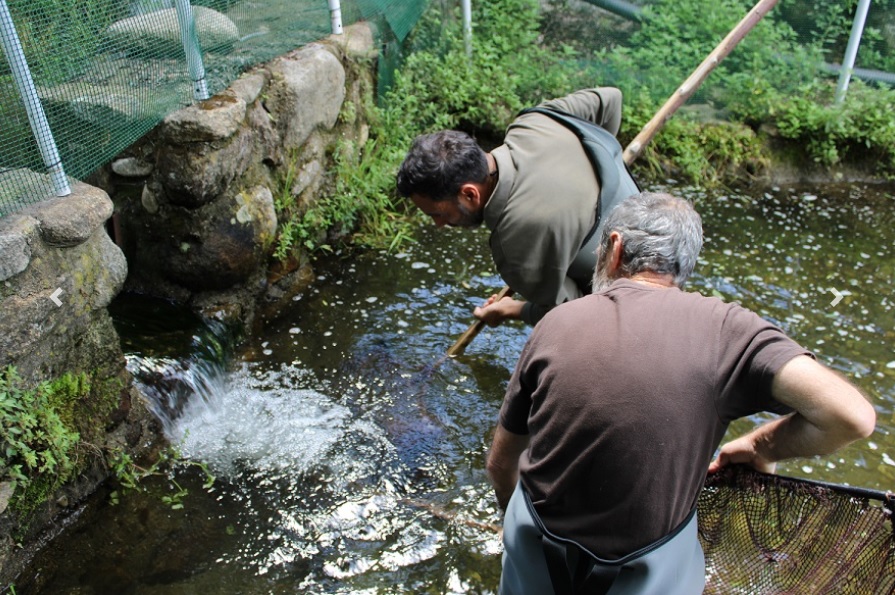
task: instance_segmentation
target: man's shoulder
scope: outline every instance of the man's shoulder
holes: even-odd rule
[[[615,282],[609,287],[594,294],[596,296],[601,296],[613,302],[624,303],[631,303],[636,302],[642,307],[648,309],[671,309],[676,311],[689,310],[707,315],[711,313],[718,317],[724,318],[733,313],[750,317],[758,316],[735,301],[726,301],[720,297],[706,295],[696,290],[686,290],[674,287],[665,289],[645,286],[627,279],[622,279]]]
[[[783,332],[776,324],[764,318],[756,312],[735,301],[727,301],[721,297],[704,295],[697,291],[678,291],[676,298],[680,304],[680,308],[690,310],[692,320],[708,325],[712,325],[725,336],[741,334],[749,335],[768,330]]]

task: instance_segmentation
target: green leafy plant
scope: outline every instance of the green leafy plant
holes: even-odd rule
[[[69,478],[76,467],[76,453],[80,435],[65,424],[53,402],[57,392],[64,393],[64,387],[54,389],[50,382],[42,383],[33,390],[25,390],[15,368],[9,366],[0,376],[0,423],[3,433],[0,437],[0,479],[12,480],[20,489],[27,488],[38,475],[54,478],[50,483],[54,488]],[[68,385],[79,382],[78,378],[66,378],[64,382]]]
[[[0,482],[8,481],[14,484],[18,510],[25,513],[33,509],[78,472],[82,462],[80,455],[92,451],[95,456],[103,459],[123,490],[138,489],[141,480],[147,477],[165,475],[171,483],[172,493],[163,495],[162,500],[173,508],[181,508],[188,491],[178,484],[174,476],[174,470],[189,467],[199,468],[205,475],[205,489],[211,489],[215,478],[203,463],[185,459],[176,448],[170,446],[160,452],[148,468],[136,465],[129,454],[117,448],[104,454],[101,449],[85,442],[82,434],[76,430],[75,417],[92,389],[85,374],[65,374],[56,380],[43,382],[32,388],[27,388],[14,367],[9,366],[0,375]],[[113,501],[119,497],[120,491],[113,494]]]
[[[594,62],[600,76],[630,94],[657,104],[669,97],[751,8],[751,2],[744,0],[719,0],[713,3],[702,0],[658,0],[644,9],[642,26],[626,39],[623,46],[598,50],[594,56]],[[801,45],[795,30],[786,22],[769,15],[760,21],[723,61],[718,64],[704,84],[691,96],[690,103],[711,103],[726,107],[732,104],[741,105],[740,113],[753,105],[755,113],[764,113],[766,91],[769,87],[785,92],[813,79],[822,60],[819,44]]]
[[[150,477],[163,477],[168,481],[171,487],[171,492],[161,495],[162,502],[174,510],[182,509],[184,505],[184,500],[189,494],[189,490],[183,487],[176,479],[176,471],[188,468],[195,468],[201,471],[205,478],[202,488],[206,490],[212,490],[216,479],[205,463],[184,458],[182,454],[176,447],[170,445],[160,452],[152,464],[148,468],[137,465],[129,454],[120,450],[113,451],[108,458],[111,470],[118,483],[119,488],[110,493],[109,497],[112,504],[118,504],[122,496],[129,491],[142,489],[143,481]]]
[[[332,175],[335,186],[327,198],[299,207],[290,190],[293,184],[295,164],[290,165],[275,203],[281,223],[274,257],[284,261],[296,247],[311,251],[332,251],[336,242],[379,248],[393,249],[413,239],[410,222],[404,215],[393,191],[394,178],[389,167],[395,157],[386,155],[378,139],[370,139],[361,151],[353,141],[341,141],[332,153],[335,165]]]
[[[581,69],[569,60],[575,53],[553,53],[539,43],[539,2],[531,0],[505,0],[501,2],[475,4],[473,8],[474,31],[471,52],[467,50],[459,19],[450,20],[438,31],[424,24],[409,42],[413,50],[397,75],[395,85],[383,102],[386,118],[397,125],[397,131],[390,126],[387,130],[391,137],[400,142],[407,142],[419,133],[445,128],[460,128],[474,132],[480,130],[488,134],[499,134],[520,109],[528,105],[568,91],[583,80]]]
[[[279,260],[284,260],[301,238],[300,221],[301,213],[297,210],[296,198],[293,194],[293,187],[298,170],[297,158],[294,152],[290,155],[278,192],[275,197],[274,204],[278,221],[278,230],[274,256]]]
[[[792,146],[806,150],[810,158],[823,166],[850,160],[860,162],[872,157],[879,175],[893,176],[891,152],[891,91],[853,82],[845,106],[833,106],[832,78],[821,78],[821,65],[833,47],[847,35],[856,2],[836,3],[823,0],[788,0],[781,3],[782,11],[769,13],[715,69],[688,103],[706,106],[709,118],[686,117],[683,109],[664,125],[642,156],[635,168],[657,175],[670,175],[707,185],[753,173],[765,168],[771,162],[767,135],[795,141]],[[625,92],[625,111],[620,139],[632,139],[655,112],[753,4],[746,0],[659,0],[646,6],[642,25],[619,46],[595,51],[593,63],[599,80],[610,81]]]
[[[775,125],[781,137],[794,141],[805,148],[810,158],[822,165],[832,165],[848,160],[874,164],[878,173],[891,176],[895,173],[895,124],[891,115],[895,106],[895,91],[872,88],[856,80],[849,88],[848,101],[838,104],[833,101],[834,89],[832,83],[805,85],[798,94],[779,98],[768,116],[768,121]]]

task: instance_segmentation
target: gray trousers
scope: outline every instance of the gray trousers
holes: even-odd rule
[[[643,555],[626,562],[607,595],[696,595],[703,592],[705,583],[705,565],[703,552],[697,537],[697,522],[695,514],[688,524],[667,542]],[[520,484],[516,488],[509,503],[504,520],[504,550],[499,595],[554,595],[541,539],[542,533],[529,510]]]

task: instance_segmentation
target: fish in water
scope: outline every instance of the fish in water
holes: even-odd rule
[[[438,365],[428,366],[416,373],[406,373],[406,367],[396,357],[385,341],[376,340],[355,350],[355,354],[343,361],[338,376],[346,381],[342,404],[369,416],[378,425],[384,429],[402,464],[409,472],[413,481],[426,483],[437,479],[437,460],[442,451],[447,435],[446,426],[427,408],[425,397],[430,388],[430,381]]]

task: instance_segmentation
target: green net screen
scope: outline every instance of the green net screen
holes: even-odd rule
[[[69,178],[83,179],[152,129],[168,114],[197,100],[196,88],[203,86],[210,96],[221,91],[246,70],[332,33],[331,11],[327,0],[77,0],[4,0],[12,24],[1,31],[5,58],[0,64],[0,216],[56,194],[47,167],[58,161]],[[426,1],[390,0],[341,1],[342,22],[346,26],[361,19],[373,21],[382,39],[401,41],[407,35],[426,7]],[[186,48],[194,48],[199,61],[190,63]],[[36,113],[45,120],[35,126]]]

